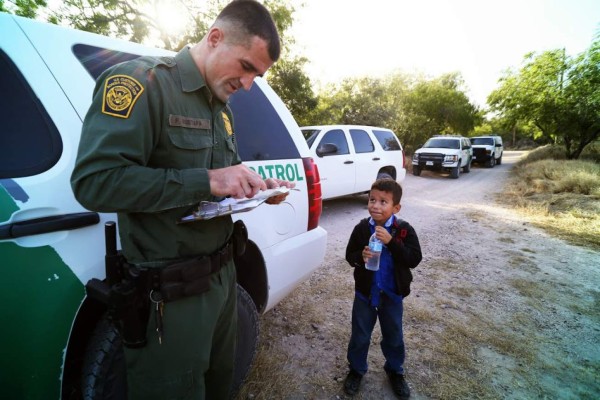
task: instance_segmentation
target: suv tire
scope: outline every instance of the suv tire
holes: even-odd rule
[[[502,155],[501,155],[496,162],[497,165],[501,165],[502,163]]]
[[[421,172],[421,169],[419,167],[415,166],[413,166],[413,175],[416,176],[420,176]]]
[[[471,168],[471,164],[472,160],[470,158],[469,161],[467,163],[463,168],[463,172],[465,173],[469,173]]]
[[[117,330],[105,314],[98,323],[88,344],[83,362],[81,388],[84,400],[127,400],[126,362],[121,340]],[[237,339],[238,346],[235,353],[234,375],[232,387],[232,395],[237,392],[246,378],[256,354],[259,331],[259,319],[255,305],[251,297],[241,286],[237,284],[237,308],[238,316]]]
[[[491,168],[493,168],[494,167],[496,163],[495,156],[493,153],[490,157],[490,159],[485,163],[486,167]]]
[[[82,397],[86,400],[114,399],[119,400],[127,400],[126,364],[125,357],[120,337],[116,329],[105,314],[98,323],[90,340],[84,356],[82,371]]]
[[[460,175],[460,168],[461,170],[460,163],[460,159],[456,167],[452,168],[450,176],[453,179],[458,179]]]
[[[232,388],[232,396],[239,390],[247,375],[254,360],[256,354],[259,334],[259,316],[255,305],[250,295],[238,283],[237,288],[237,311],[238,315],[237,338],[237,346],[235,354],[234,373]]]

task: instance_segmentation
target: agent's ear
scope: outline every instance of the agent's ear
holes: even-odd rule
[[[219,43],[223,41],[224,34],[222,30],[218,27],[214,27],[209,30],[209,31],[207,35],[207,42],[209,47],[212,48],[216,48],[219,44]]]
[[[393,214],[397,214],[400,210],[401,208],[401,204],[397,204],[393,206]]]

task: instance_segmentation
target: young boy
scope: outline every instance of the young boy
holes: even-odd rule
[[[376,180],[371,187],[368,203],[369,218],[362,219],[355,227],[347,244],[346,259],[354,269],[355,293],[352,314],[352,331],[347,353],[350,370],[344,384],[344,391],[351,396],[357,393],[363,376],[367,371],[367,356],[372,333],[375,323],[378,317],[382,334],[381,349],[386,360],[384,368],[390,380],[394,392],[400,399],[407,399],[411,393],[404,377],[405,350],[402,325],[403,307],[402,300],[409,294],[412,277],[410,269],[416,267],[422,259],[420,244],[414,228],[408,223],[394,216],[401,210],[402,187],[395,181],[389,178]],[[375,271],[367,270],[365,264],[372,254],[368,247],[369,239],[374,232],[383,245],[379,269]]]

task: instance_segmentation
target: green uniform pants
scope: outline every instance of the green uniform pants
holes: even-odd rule
[[[128,395],[130,400],[171,399],[217,400],[229,398],[233,375],[237,320],[237,300],[235,264],[231,261],[210,277],[211,287],[209,292],[164,304],[162,345],[158,343],[153,304],[147,331],[148,345],[141,349],[125,349],[127,365]]]

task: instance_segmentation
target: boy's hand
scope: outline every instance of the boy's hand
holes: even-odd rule
[[[365,246],[363,249],[362,254],[363,260],[366,264],[367,262],[367,260],[372,257],[373,253],[370,250],[369,246]]]
[[[386,245],[392,240],[392,237],[390,233],[382,226],[376,226],[375,228],[375,232],[376,236],[380,241]]]

